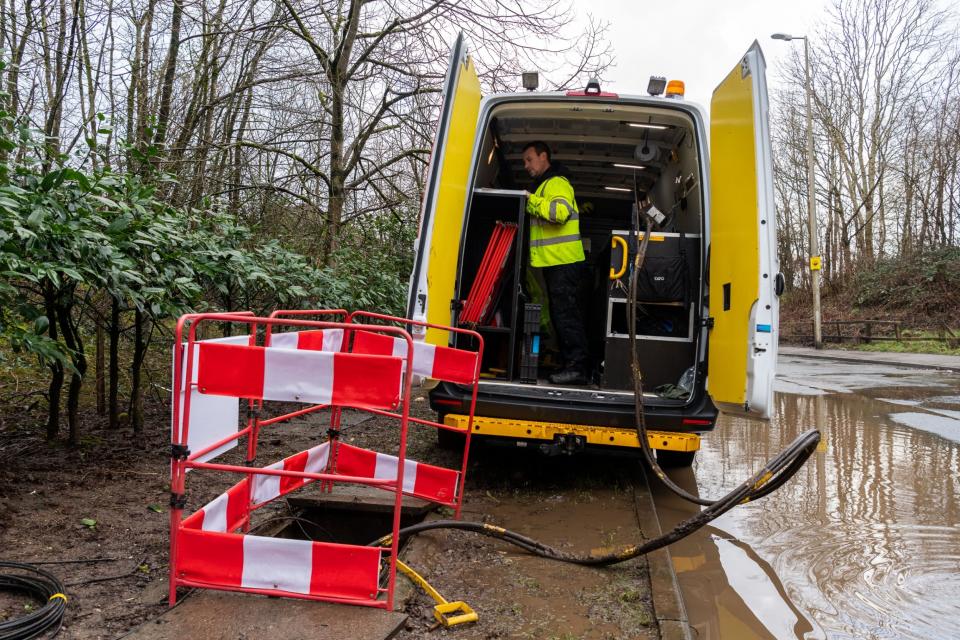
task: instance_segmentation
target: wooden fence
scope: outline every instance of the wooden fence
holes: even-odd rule
[[[898,342],[917,341],[951,341],[957,338],[946,328],[947,337],[942,331],[939,337],[902,336],[900,320],[827,320],[822,322],[822,341],[837,343],[850,342],[854,344],[868,344],[875,341],[894,341]],[[781,322],[781,340],[788,342],[813,342],[813,321],[790,322]]]

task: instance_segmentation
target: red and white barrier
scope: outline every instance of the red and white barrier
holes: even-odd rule
[[[476,376],[477,356],[476,352],[435,345],[423,342],[414,342],[412,371],[415,375],[464,384],[471,384]],[[361,331],[356,333],[352,349],[353,353],[385,355],[406,359],[407,343],[405,339],[369,332]]]
[[[398,357],[367,355],[200,343],[198,385],[200,393],[266,400],[289,401],[320,404],[334,404],[361,407],[394,408],[398,405],[402,365]]]
[[[435,423],[409,416],[407,366],[412,374],[474,386],[472,416],[483,341],[478,333],[449,327],[452,332],[469,333],[479,346],[477,352],[413,342],[403,328],[355,323],[352,315],[339,311],[345,322],[254,317],[248,314],[194,314],[179,319],[176,336],[179,343],[187,323],[192,323],[183,356],[176,359],[182,371],[174,371],[177,389],[186,389],[174,398],[181,408],[174,412],[171,457],[171,544],[170,603],[174,605],[178,586],[200,587],[341,602],[386,608],[392,608],[402,493],[460,509],[469,443],[468,433],[461,471],[420,463],[405,458],[407,430],[411,421],[443,428]],[[390,549],[246,535],[253,510],[317,480],[330,484],[343,481],[368,485],[395,492]],[[248,437],[247,461],[254,460],[259,429],[330,406],[330,439],[261,469],[205,461],[234,445],[240,436]],[[350,406],[400,420],[398,456],[389,455],[345,444],[339,437],[341,409]],[[184,520],[186,470],[203,469],[241,474],[241,480]],[[197,325],[205,321],[247,324],[249,335],[206,341],[195,340]],[[276,417],[259,419],[260,401],[296,401],[315,405]],[[238,430],[240,398],[250,401],[247,427]],[[267,326],[266,346],[256,346],[256,334]],[[296,332],[272,333],[277,326],[296,327]],[[347,334],[354,337],[351,351],[343,351]],[[218,447],[201,457],[188,453],[211,447]],[[300,316],[334,312],[282,312]],[[381,316],[377,319],[400,323],[404,320]]]
[[[241,527],[248,520],[250,509],[250,480],[245,478],[183,521],[181,527],[218,532],[231,532]]]
[[[176,567],[179,584],[230,590],[245,590],[263,594],[303,596],[372,605],[379,594],[380,563],[383,552],[381,548],[206,531],[195,529],[181,529]]]
[[[288,349],[296,349],[332,352],[339,352],[342,348],[344,333],[342,329],[325,329],[319,330],[298,331],[279,333],[271,333],[267,346]]]
[[[258,475],[253,478],[250,499],[253,505],[259,505],[270,501],[313,482],[313,479],[285,476]],[[301,452],[271,465],[265,468],[312,473],[326,473],[329,458],[330,442],[325,442],[306,451]]]
[[[239,399],[207,395],[199,392],[196,387],[198,370],[195,364],[192,371],[192,385],[186,385],[186,356],[181,361],[180,382],[180,425],[184,424],[184,415],[186,389],[190,387],[190,410],[187,446],[190,451],[199,451],[236,433],[239,425]],[[193,346],[194,362],[197,360],[201,343],[219,344],[248,345],[251,336],[242,335],[195,342]],[[237,446],[237,441],[233,440],[199,457],[201,461],[211,460]],[[182,343],[183,352],[186,353],[186,343]]]
[[[428,500],[445,504],[452,504],[457,500],[460,475],[458,471],[417,462],[409,459],[405,459],[402,486],[403,493]],[[337,473],[353,476],[375,479],[393,479],[397,477],[398,457],[352,446],[341,442],[337,444],[336,465]]]

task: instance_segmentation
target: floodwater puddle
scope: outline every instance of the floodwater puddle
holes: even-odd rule
[[[769,423],[722,416],[715,431],[705,436],[694,469],[674,470],[670,475],[684,487],[707,497],[720,497],[762,466],[801,432],[817,426],[824,436],[819,449],[792,481],[767,498],[738,507],[670,549],[690,620],[700,640],[766,638],[878,638],[951,639],[960,637],[960,413],[959,378],[951,373],[903,372],[903,385],[895,384],[897,375],[886,367],[862,367],[845,385],[855,393],[796,394],[779,392],[776,401],[776,417]],[[662,527],[666,530],[699,510],[652,483]],[[823,387],[820,377],[839,373],[812,360],[810,365],[783,367],[788,379]],[[884,377],[884,385],[869,386]]]
[[[940,412],[902,412],[890,414],[892,420],[903,425],[935,434],[960,444],[960,417],[944,415]],[[951,412],[959,416],[960,412]]]

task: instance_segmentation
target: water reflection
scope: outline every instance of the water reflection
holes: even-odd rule
[[[776,419],[769,424],[725,417],[705,440],[695,469],[671,474],[677,481],[710,497],[728,492],[804,430],[818,425],[824,437],[819,451],[791,482],[760,502],[741,506],[714,522],[715,526],[670,547],[691,621],[702,638],[960,638],[960,445],[930,431],[941,429],[944,411],[926,411],[924,402],[948,398],[942,387],[898,392],[885,387],[883,396],[921,400],[910,408],[862,394],[796,395],[778,394]],[[696,507],[657,491],[658,508],[664,529],[692,514]],[[914,416],[892,420],[890,414],[909,410]]]

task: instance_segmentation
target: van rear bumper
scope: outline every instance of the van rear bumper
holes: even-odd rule
[[[549,423],[475,416],[472,422],[472,433],[474,438],[478,437],[555,443],[561,447],[562,452],[569,453],[588,447],[627,449],[639,449],[639,440],[637,430],[602,426],[561,423]],[[681,452],[695,452],[701,447],[699,434],[661,431],[647,431],[648,444],[651,449]],[[471,427],[469,416],[461,414],[446,414],[443,423],[464,433]]]
[[[533,393],[520,395],[482,389],[478,393],[475,415],[509,420],[590,425],[635,430],[635,411],[632,394],[614,394],[592,393],[586,390],[568,397],[547,394],[556,393],[548,388],[541,388],[545,394],[537,398]],[[678,402],[673,405],[645,402],[645,415],[648,429],[669,432],[698,433],[710,431],[714,428],[718,412],[708,395],[702,391],[692,404],[684,405]],[[455,384],[443,382],[429,392],[430,406],[442,416],[448,414],[469,414],[471,395],[467,390]],[[530,390],[538,388],[530,384]]]

